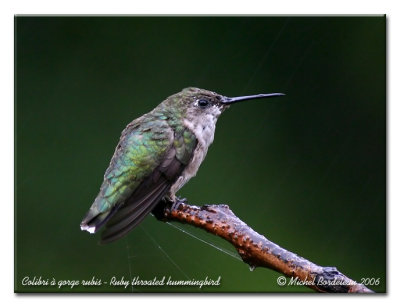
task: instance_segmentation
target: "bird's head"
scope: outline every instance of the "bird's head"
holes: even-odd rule
[[[211,91],[193,87],[189,87],[176,94],[171,96],[167,99],[168,103],[174,108],[179,109],[188,120],[201,119],[199,120],[213,119],[215,122],[223,111],[229,108],[233,104],[242,101],[265,98],[275,97],[285,95],[281,93],[259,94],[255,95],[234,97],[227,97]]]

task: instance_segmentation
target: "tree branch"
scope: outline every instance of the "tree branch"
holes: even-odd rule
[[[248,264],[252,267],[264,267],[272,269],[296,280],[301,284],[309,287],[319,292],[362,293],[372,293],[374,292],[361,284],[357,283],[338,271],[335,267],[322,267],[311,262],[291,252],[284,249],[256,232],[242,221],[231,211],[227,205],[207,205],[200,207],[187,204],[183,202],[179,202],[173,205],[164,203],[156,208],[153,212],[158,219],[165,221],[176,221],[192,225],[196,227],[201,228],[226,240],[235,247],[244,262]]]

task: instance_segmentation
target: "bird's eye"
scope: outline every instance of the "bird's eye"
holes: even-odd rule
[[[210,102],[206,99],[202,98],[203,99],[199,99],[197,102],[198,106],[202,108],[205,108],[209,106]]]

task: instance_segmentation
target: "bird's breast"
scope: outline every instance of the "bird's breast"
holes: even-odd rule
[[[194,150],[193,155],[189,163],[184,170],[182,174],[171,188],[170,194],[173,195],[190,179],[195,176],[208,151],[208,147],[210,146],[214,139],[214,135],[216,122],[215,118],[211,117],[207,118],[201,122],[195,122],[188,120],[184,120],[184,126],[188,129],[195,134],[197,141],[197,145]]]

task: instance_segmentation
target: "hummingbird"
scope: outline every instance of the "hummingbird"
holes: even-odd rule
[[[190,179],[195,176],[207,153],[209,147],[213,142],[217,119],[231,105],[238,102],[249,100],[282,96],[282,93],[273,93],[234,97],[227,97],[211,91],[193,87],[189,87],[167,98],[150,112],[130,122],[122,132],[120,139],[105,175],[99,192],[92,205],[80,224],[81,229],[90,233],[95,233],[104,225],[100,243],[109,243],[121,238],[141,222],[156,206],[163,198],[173,203],[179,200],[176,196],[177,191]]]

